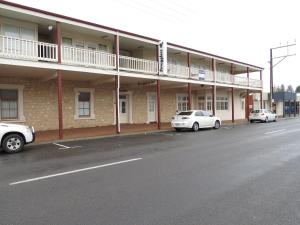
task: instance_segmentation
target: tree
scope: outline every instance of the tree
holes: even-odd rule
[[[285,90],[285,85],[283,84],[281,84],[280,89],[280,91],[284,92]]]
[[[292,85],[288,85],[287,90],[285,91],[289,92],[294,93],[294,89],[293,89]]]
[[[300,93],[300,85],[298,86],[297,86],[295,91],[296,93]]]

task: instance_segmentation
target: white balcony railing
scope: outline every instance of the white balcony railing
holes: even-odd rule
[[[136,72],[141,72],[146,73],[157,74],[158,72],[158,62],[144,59],[140,59],[131,57],[124,56],[120,56],[119,59],[119,65],[121,70],[131,71]]]
[[[262,81],[261,80],[253,79],[249,79],[249,86],[252,87],[257,87],[261,88],[262,86]]]
[[[244,86],[248,86],[248,78],[244,77],[234,76],[234,84]]]
[[[23,39],[12,37],[4,36],[0,35],[0,57],[11,58],[38,61],[38,60],[52,62],[57,62],[57,45],[48,43],[41,42],[30,40]]]
[[[62,63],[90,67],[102,68],[106,69],[112,69],[116,67],[116,56],[117,55],[104,52],[91,50],[84,49],[80,48],[76,48],[71,46],[62,46]]]
[[[168,75],[181,78],[185,78],[188,79],[189,77],[189,68],[185,66],[177,65],[168,63]]]
[[[213,75],[211,70],[195,68],[196,67],[191,67],[190,70],[190,75],[191,77],[189,78],[197,80],[209,81],[209,82],[213,81]]]
[[[218,71],[216,74],[216,82],[221,83],[232,84],[234,81],[234,77],[231,75],[227,73],[221,72]]]

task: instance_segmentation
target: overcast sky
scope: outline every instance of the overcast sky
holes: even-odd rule
[[[299,8],[296,4],[296,0],[251,0],[246,1],[236,0],[167,0],[96,0],[75,1],[67,0],[10,0],[14,2],[73,17],[120,29],[197,49],[252,64],[264,67],[264,85],[265,91],[269,91],[269,48],[295,42],[299,38],[300,28],[300,17]],[[274,85],[291,84],[295,87],[300,84],[299,59],[298,55],[287,58],[274,68]],[[297,48],[289,49],[290,53],[299,53]],[[274,52],[274,56],[279,56],[283,52]]]

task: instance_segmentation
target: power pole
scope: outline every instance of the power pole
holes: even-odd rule
[[[270,110],[272,110],[273,96],[273,87],[274,89],[273,80],[273,68],[283,61],[285,59],[288,57],[297,55],[295,54],[290,54],[289,51],[289,47],[296,46],[296,40],[294,44],[287,44],[283,46],[281,46],[270,48]],[[286,54],[277,57],[273,57],[273,50],[283,49],[281,48],[286,48]],[[279,59],[279,60],[274,66],[273,64],[273,60],[275,59]]]

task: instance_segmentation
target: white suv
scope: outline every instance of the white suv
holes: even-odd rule
[[[277,115],[269,110],[265,109],[261,109],[257,110],[253,110],[250,114],[249,117],[250,124],[251,123],[255,121],[267,122],[272,121],[276,121],[277,119]]]
[[[33,127],[29,126],[13,124],[4,123],[0,123],[0,134],[1,146],[3,150],[7,153],[15,153],[20,152],[23,148],[25,144],[28,144],[34,142],[35,138],[35,132]]]

